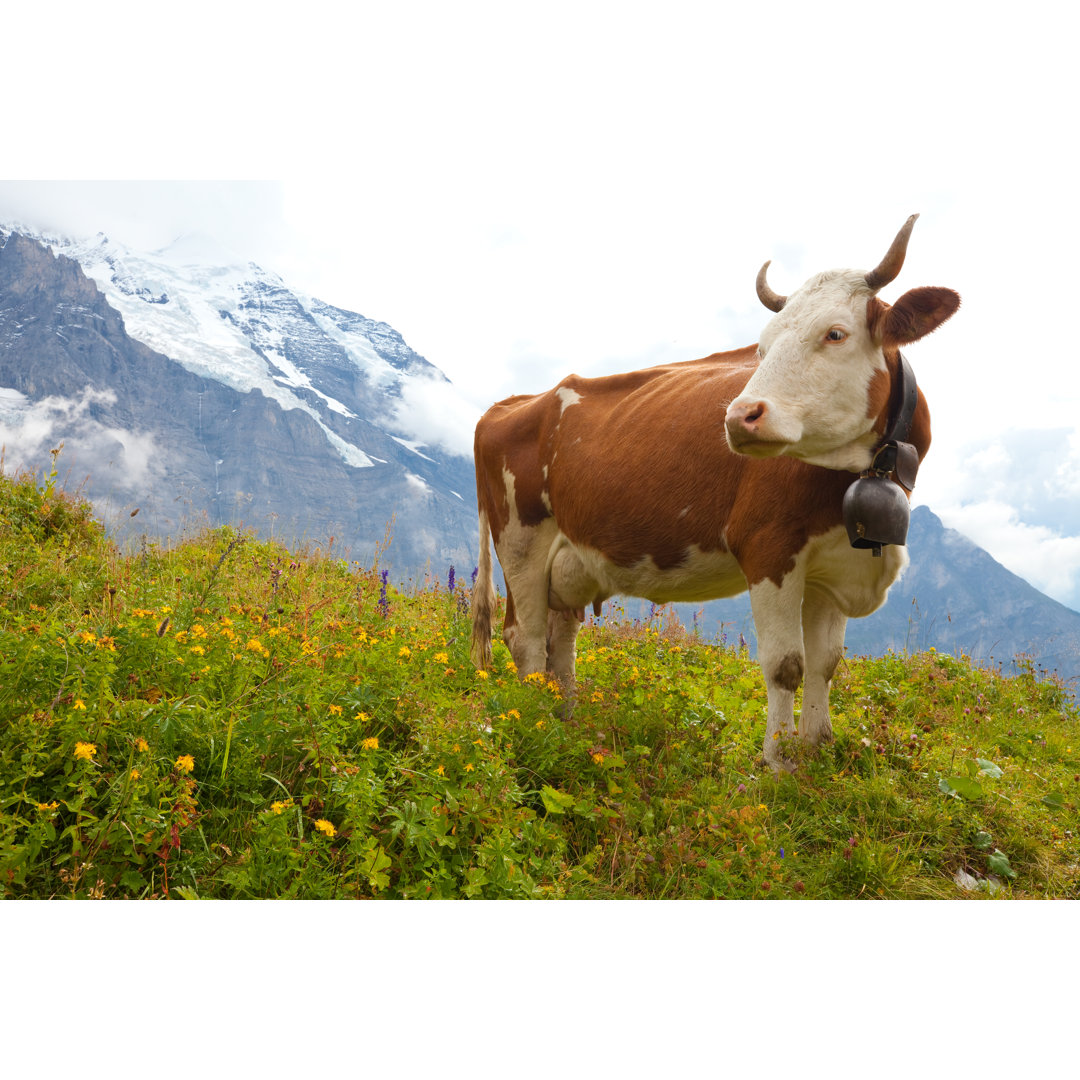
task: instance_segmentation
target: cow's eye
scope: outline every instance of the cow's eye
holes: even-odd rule
[[[844,330],[834,327],[827,332],[826,339],[831,342],[840,342],[845,341],[848,335]]]

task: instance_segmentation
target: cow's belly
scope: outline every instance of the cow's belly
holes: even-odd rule
[[[550,570],[549,604],[557,610],[580,609],[613,595],[641,597],[656,603],[687,601],[701,601],[736,595],[746,590],[747,582],[734,557],[727,552],[704,552],[692,547],[681,564],[675,568],[661,569],[647,556],[631,567],[617,565],[596,550],[573,544],[561,533],[553,548]]]

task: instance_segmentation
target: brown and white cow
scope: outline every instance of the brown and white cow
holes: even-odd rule
[[[900,272],[915,214],[900,231],[881,264],[873,272],[831,271],[815,275],[790,297],[777,296],[766,283],[767,262],[758,275],[758,296],[775,313],[758,344],[692,361],[599,378],[568,377],[547,393],[509,398],[492,406],[476,425],[475,454],[480,530],[479,570],[473,594],[473,661],[482,668],[490,664],[494,596],[490,535],[508,586],[503,635],[521,677],[548,670],[573,693],[576,637],[587,607],[618,593],[657,602],[701,601],[749,591],[768,697],[765,758],[773,768],[794,768],[779,737],[795,733],[794,696],[804,681],[799,737],[810,746],[832,738],[828,699],[833,673],[843,655],[846,620],[876,611],[908,561],[905,547],[888,545],[881,554],[851,546],[841,511],[845,491],[870,464],[896,406],[900,348],[932,332],[959,308],[959,295],[943,287],[914,288],[890,306],[875,295]],[[930,413],[919,391],[908,438],[922,460],[930,444]]]

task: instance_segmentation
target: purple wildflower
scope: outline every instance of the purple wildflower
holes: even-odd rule
[[[388,571],[384,569],[381,573],[381,586],[380,595],[377,606],[384,618],[388,616],[389,612],[389,606],[387,593],[388,575]]]
[[[449,568],[448,579],[448,591],[453,592],[455,587],[455,568],[452,564]]]

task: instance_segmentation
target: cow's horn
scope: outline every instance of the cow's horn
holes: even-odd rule
[[[919,215],[915,213],[909,217],[896,236],[886,255],[877,268],[866,274],[866,284],[875,292],[892,281],[898,276],[905,260],[907,246],[912,229]]]
[[[763,305],[774,312],[780,312],[787,301],[787,296],[781,296],[774,292],[768,284],[766,279],[767,271],[771,261],[766,261],[757,275],[756,284],[757,294]]]

